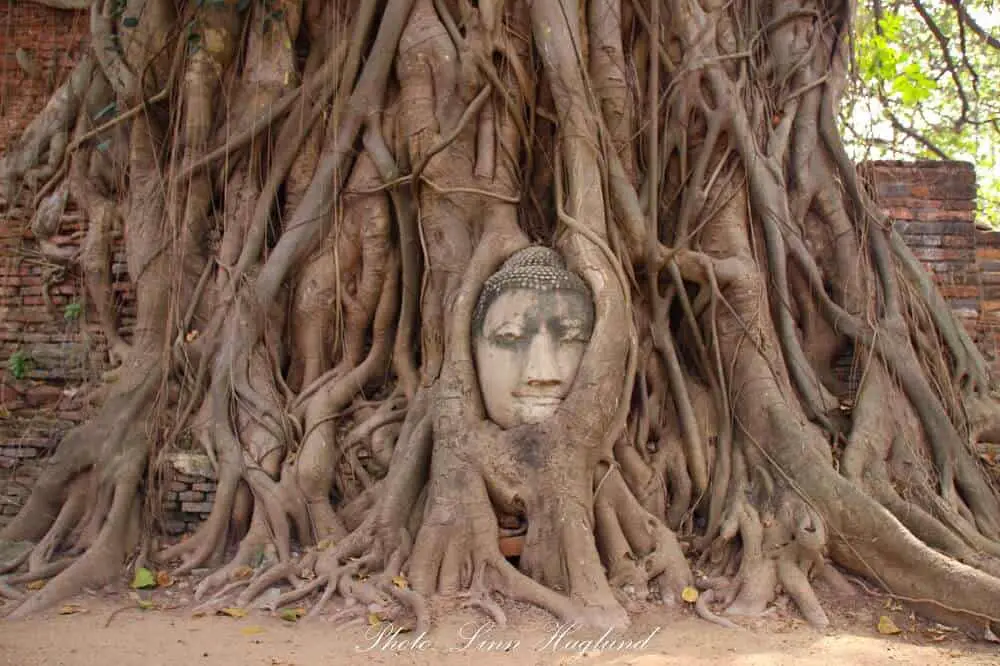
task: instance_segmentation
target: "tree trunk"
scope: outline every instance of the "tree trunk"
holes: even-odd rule
[[[1000,502],[973,453],[977,437],[994,429],[997,415],[985,362],[870,197],[842,147],[833,115],[844,82],[852,4],[699,2],[367,0],[194,3],[134,0],[92,5],[93,51],[0,164],[0,190],[8,199],[68,192],[90,219],[84,274],[117,363],[95,418],[67,434],[24,509],[0,536],[33,547],[0,567],[10,585],[59,574],[13,610],[20,617],[115,576],[134,548],[182,572],[215,563],[196,591],[207,605],[249,604],[270,585],[285,585],[279,605],[311,595],[317,613],[335,596],[428,623],[426,596],[464,594],[498,620],[503,618],[492,592],[545,607],[560,618],[604,627],[626,623],[633,600],[674,602],[688,586],[705,590],[696,608],[704,616],[760,614],[782,588],[813,625],[828,623],[811,580],[839,576],[833,562],[933,615],[982,630],[996,621],[1000,594]],[[548,418],[503,429],[487,417],[474,352],[472,316],[484,285],[507,258],[533,243],[555,247],[590,291],[596,319],[571,386]],[[160,453],[192,435],[216,466],[219,486],[211,516],[191,538],[164,550],[139,529],[147,471]],[[116,333],[107,269],[110,228],[124,220],[129,273],[139,306],[135,335],[127,343]],[[854,389],[834,372],[846,353],[861,373]],[[519,532],[524,544],[507,558],[500,541]],[[102,123],[93,115],[113,101],[119,115]]]

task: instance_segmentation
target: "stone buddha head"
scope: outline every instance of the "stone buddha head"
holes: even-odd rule
[[[581,278],[568,270],[559,254],[549,248],[532,246],[513,254],[484,284],[473,315],[472,326],[473,350],[477,373],[487,415],[493,422],[505,429],[524,424],[539,423],[553,414],[570,390],[593,330],[595,314],[591,293]]]

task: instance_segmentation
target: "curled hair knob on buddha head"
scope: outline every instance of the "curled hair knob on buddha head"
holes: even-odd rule
[[[591,292],[583,280],[576,274],[568,270],[563,259],[556,251],[543,246],[533,245],[519,251],[510,256],[497,271],[486,280],[479,296],[472,318],[472,330],[475,334],[480,331],[487,311],[492,303],[504,292],[519,289],[534,291],[547,291],[564,290],[578,293],[591,300]]]

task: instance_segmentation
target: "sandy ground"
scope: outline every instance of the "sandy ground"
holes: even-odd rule
[[[725,629],[698,619],[689,608],[653,608],[633,616],[632,627],[609,634],[602,650],[578,641],[598,641],[603,632],[561,630],[547,613],[515,604],[504,605],[510,621],[506,627],[492,628],[482,614],[455,606],[434,608],[435,626],[425,638],[409,633],[394,634],[388,622],[372,629],[365,621],[335,625],[329,617],[291,623],[265,611],[251,611],[246,617],[209,616],[193,617],[189,608],[170,608],[185,600],[185,584],[177,589],[156,591],[149,597],[155,608],[143,610],[125,591],[84,595],[73,601],[72,614],[59,615],[59,608],[27,621],[0,620],[0,666],[319,666],[368,663],[392,665],[528,664],[652,666],[663,664],[722,664],[773,666],[788,664],[861,666],[879,664],[918,664],[922,666],[1000,664],[1000,645],[973,641],[960,633],[915,620],[907,611],[882,599],[867,596],[826,602],[833,625],[822,633],[806,626],[793,610],[776,609],[765,619],[741,620],[742,630]],[[890,616],[903,632],[887,637],[875,629],[882,615]]]

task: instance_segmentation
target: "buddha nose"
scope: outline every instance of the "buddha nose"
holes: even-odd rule
[[[529,347],[527,360],[525,365],[524,376],[527,385],[535,387],[544,387],[557,386],[562,383],[557,360],[557,351],[555,339],[543,329],[533,338]]]

